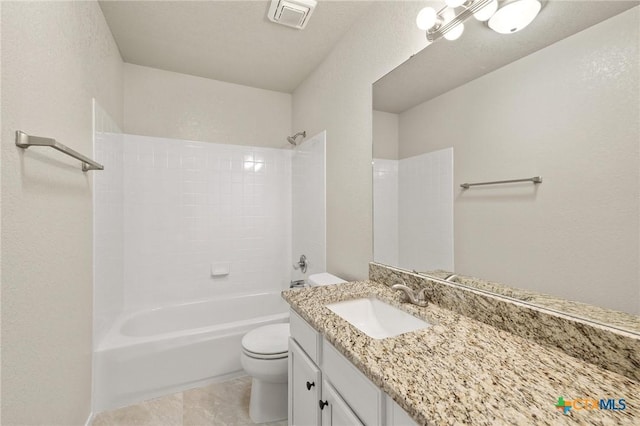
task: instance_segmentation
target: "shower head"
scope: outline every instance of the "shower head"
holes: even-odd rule
[[[292,136],[288,136],[286,140],[294,146],[296,146],[297,145],[296,140],[298,136],[302,136],[304,139],[306,136],[306,131],[301,131],[303,132],[299,132]]]

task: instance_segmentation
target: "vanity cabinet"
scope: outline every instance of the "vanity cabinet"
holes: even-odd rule
[[[364,425],[351,409],[347,403],[343,400],[338,392],[325,380],[323,380],[322,395],[322,399],[319,404],[323,405],[321,426],[364,426]]]
[[[294,311],[290,312],[290,325],[291,335],[289,343],[289,426],[355,426],[359,425],[374,426],[413,426],[417,424],[397,404],[372,382]]]
[[[319,402],[323,396],[321,392],[322,388],[321,375],[320,369],[316,366],[295,341],[293,338],[289,338],[289,425],[319,425],[321,420]]]

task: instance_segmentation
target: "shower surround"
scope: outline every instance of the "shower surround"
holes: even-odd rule
[[[103,410],[191,387],[204,381],[241,373],[239,360],[241,336],[249,330],[264,323],[287,321],[286,305],[270,301],[288,285],[292,272],[292,162],[297,154],[293,150],[210,143],[102,132],[95,135],[96,158],[105,164],[105,172],[95,177],[95,209],[94,410]],[[179,310],[187,315],[203,311],[197,306],[217,306],[221,303],[225,306],[242,306],[240,318],[215,316],[215,321],[202,317],[205,323],[194,327],[133,336],[123,324],[137,324],[151,312],[159,312],[154,321],[162,323],[167,316],[159,313]],[[162,366],[164,372],[148,371],[143,376],[154,378],[147,384],[137,377],[129,386],[121,380],[110,380],[128,369],[138,371],[144,366]],[[324,137],[315,144],[322,165],[311,169],[324,171]],[[189,364],[189,359],[198,361],[201,369],[178,369],[170,366]],[[312,192],[307,196],[323,200],[313,205],[324,205],[324,193]],[[207,354],[221,354],[220,363]],[[273,307],[259,315],[259,309],[268,305]],[[324,236],[318,249],[324,254]],[[305,155],[305,164],[314,161]],[[180,376],[179,371],[186,371],[189,376]]]
[[[454,270],[454,240],[453,217],[454,213],[453,166],[454,160],[452,148],[448,148],[398,160],[388,159],[373,159],[374,246],[374,260],[382,264],[397,265],[405,269],[425,271],[437,269]]]
[[[96,140],[96,157],[105,163],[105,172],[96,176],[96,270],[107,272],[117,270],[118,250],[122,252],[122,283],[117,275],[96,273],[96,289],[105,303],[96,305],[96,315],[102,318],[107,328],[120,313],[232,294],[259,292],[280,292],[289,281],[291,270],[291,150],[286,150],[188,141],[132,135],[106,134]],[[212,266],[229,266],[229,275],[212,276]],[[106,331],[103,327],[96,331],[95,342],[99,342]]]

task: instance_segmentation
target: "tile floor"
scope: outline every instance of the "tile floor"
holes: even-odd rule
[[[251,377],[243,377],[186,391],[147,401],[134,405],[97,414],[91,426],[243,426],[254,425],[248,415],[251,381]],[[288,421],[262,424],[266,426],[286,426]]]

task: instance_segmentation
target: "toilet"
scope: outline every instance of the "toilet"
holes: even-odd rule
[[[246,373],[252,377],[252,382],[249,411],[250,418],[255,423],[261,423],[272,422],[286,419],[288,412],[288,351],[289,323],[264,325],[249,332],[242,338],[242,346],[241,363]],[[308,276],[307,282],[309,286],[316,286],[342,283],[346,281],[325,272]]]
[[[309,276],[307,280],[308,285],[311,287],[326,285],[345,283],[346,281],[336,276],[326,272],[315,274]]]
[[[252,377],[252,381],[249,412],[251,420],[255,423],[263,423],[287,419],[288,340],[289,336],[289,323],[283,324],[273,324],[260,327],[249,332],[242,338],[242,346],[241,363],[246,373]]]

